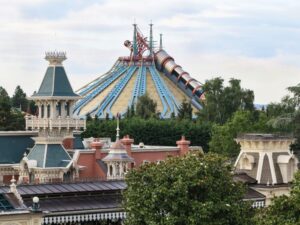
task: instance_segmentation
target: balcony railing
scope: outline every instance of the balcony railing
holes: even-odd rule
[[[86,121],[82,119],[77,119],[66,117],[68,118],[61,118],[59,117],[54,119],[48,118],[39,118],[35,116],[27,116],[25,117],[26,123],[26,130],[31,129],[31,130],[40,129],[48,129],[52,130],[53,128],[58,129],[73,129],[75,130],[86,129]]]

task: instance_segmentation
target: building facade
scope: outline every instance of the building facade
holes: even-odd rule
[[[290,149],[290,145],[296,140],[292,137],[269,134],[245,134],[239,136],[236,140],[241,147],[241,150],[235,164],[235,172],[238,174],[245,174],[256,181],[249,184],[251,188],[266,196],[266,205],[270,205],[271,199],[275,196],[284,195],[289,195],[291,182],[293,179],[294,175],[298,170],[298,159]]]

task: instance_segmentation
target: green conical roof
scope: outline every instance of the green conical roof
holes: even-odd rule
[[[73,97],[78,96],[78,95],[74,93],[63,66],[49,66],[46,72],[41,85],[38,91],[39,92],[34,93],[32,97],[39,96],[68,96]]]
[[[64,52],[47,52],[45,58],[50,64],[48,67],[38,92],[35,92],[32,97],[79,97],[79,95],[75,94],[68,79],[67,75],[63,66],[62,63],[66,58],[66,56]]]

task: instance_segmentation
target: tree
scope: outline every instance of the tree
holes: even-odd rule
[[[300,82],[299,84],[295,86],[291,86],[287,88],[289,92],[290,91],[293,95],[293,99],[297,107],[297,109],[299,109],[300,103]]]
[[[270,206],[261,210],[256,217],[256,225],[291,225],[300,224],[300,204],[299,206],[300,198],[300,172],[296,173],[293,183],[290,196],[282,195],[284,196],[276,197],[274,198]]]
[[[8,95],[8,94],[4,88],[0,86],[0,130],[7,130],[8,125],[11,118],[11,110],[10,99]]]
[[[178,119],[183,120],[181,119],[185,119],[192,120],[192,114],[193,108],[192,110],[191,102],[187,102],[187,101],[188,100],[184,99],[180,106],[178,110]]]
[[[268,120],[264,112],[263,111],[259,112],[255,111],[251,112],[252,111],[246,111],[240,110],[235,112],[232,118],[223,125],[215,124],[213,125],[211,133],[212,133],[211,140],[209,143],[209,150],[216,153],[224,155],[231,158],[235,158],[238,154],[240,150],[240,146],[236,143],[234,139],[236,138],[239,133],[254,132],[269,132],[274,130],[267,124]],[[260,113],[257,115],[255,114]]]
[[[231,78],[229,82],[229,86],[225,87],[223,84],[224,80],[219,77],[206,81],[203,87],[205,94],[206,101],[203,105],[203,109],[198,113],[199,118],[211,121],[220,124],[224,124],[227,120],[231,118],[234,113],[238,110],[243,110],[254,111],[254,106],[253,102],[254,100],[254,95],[253,91],[246,89],[241,88],[240,80]]]
[[[27,111],[29,106],[29,102],[26,98],[26,93],[22,90],[20,86],[18,85],[15,90],[14,94],[11,100],[12,102],[12,106],[16,108],[20,108],[21,111]]]
[[[144,95],[139,97],[137,101],[136,110],[136,115],[141,118],[146,119],[152,118],[156,117],[156,109],[157,105],[155,101],[148,96],[148,94],[146,94]]]
[[[125,118],[131,118],[135,116],[135,107],[133,103],[130,107],[128,105],[127,110],[125,114]]]
[[[250,205],[242,200],[244,192],[244,186],[240,183],[235,183],[232,178],[231,168],[223,157],[213,154],[190,153],[183,157],[172,157],[159,164],[148,164],[136,169],[131,170],[126,177],[127,189],[124,194],[124,203],[127,214],[127,218],[124,224],[137,225],[155,224],[166,225],[244,225],[250,224],[249,214],[251,213]]]

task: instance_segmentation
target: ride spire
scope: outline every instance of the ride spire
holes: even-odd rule
[[[136,57],[138,53],[137,40],[137,25],[134,21],[133,27],[134,26],[133,42],[133,55]]]
[[[149,25],[150,25],[150,31],[149,40],[150,38],[149,42],[149,46],[150,56],[154,55],[153,54],[153,27],[152,20]]]
[[[163,34],[161,32],[160,37],[160,41],[159,50],[162,50],[163,49],[162,38]]]

